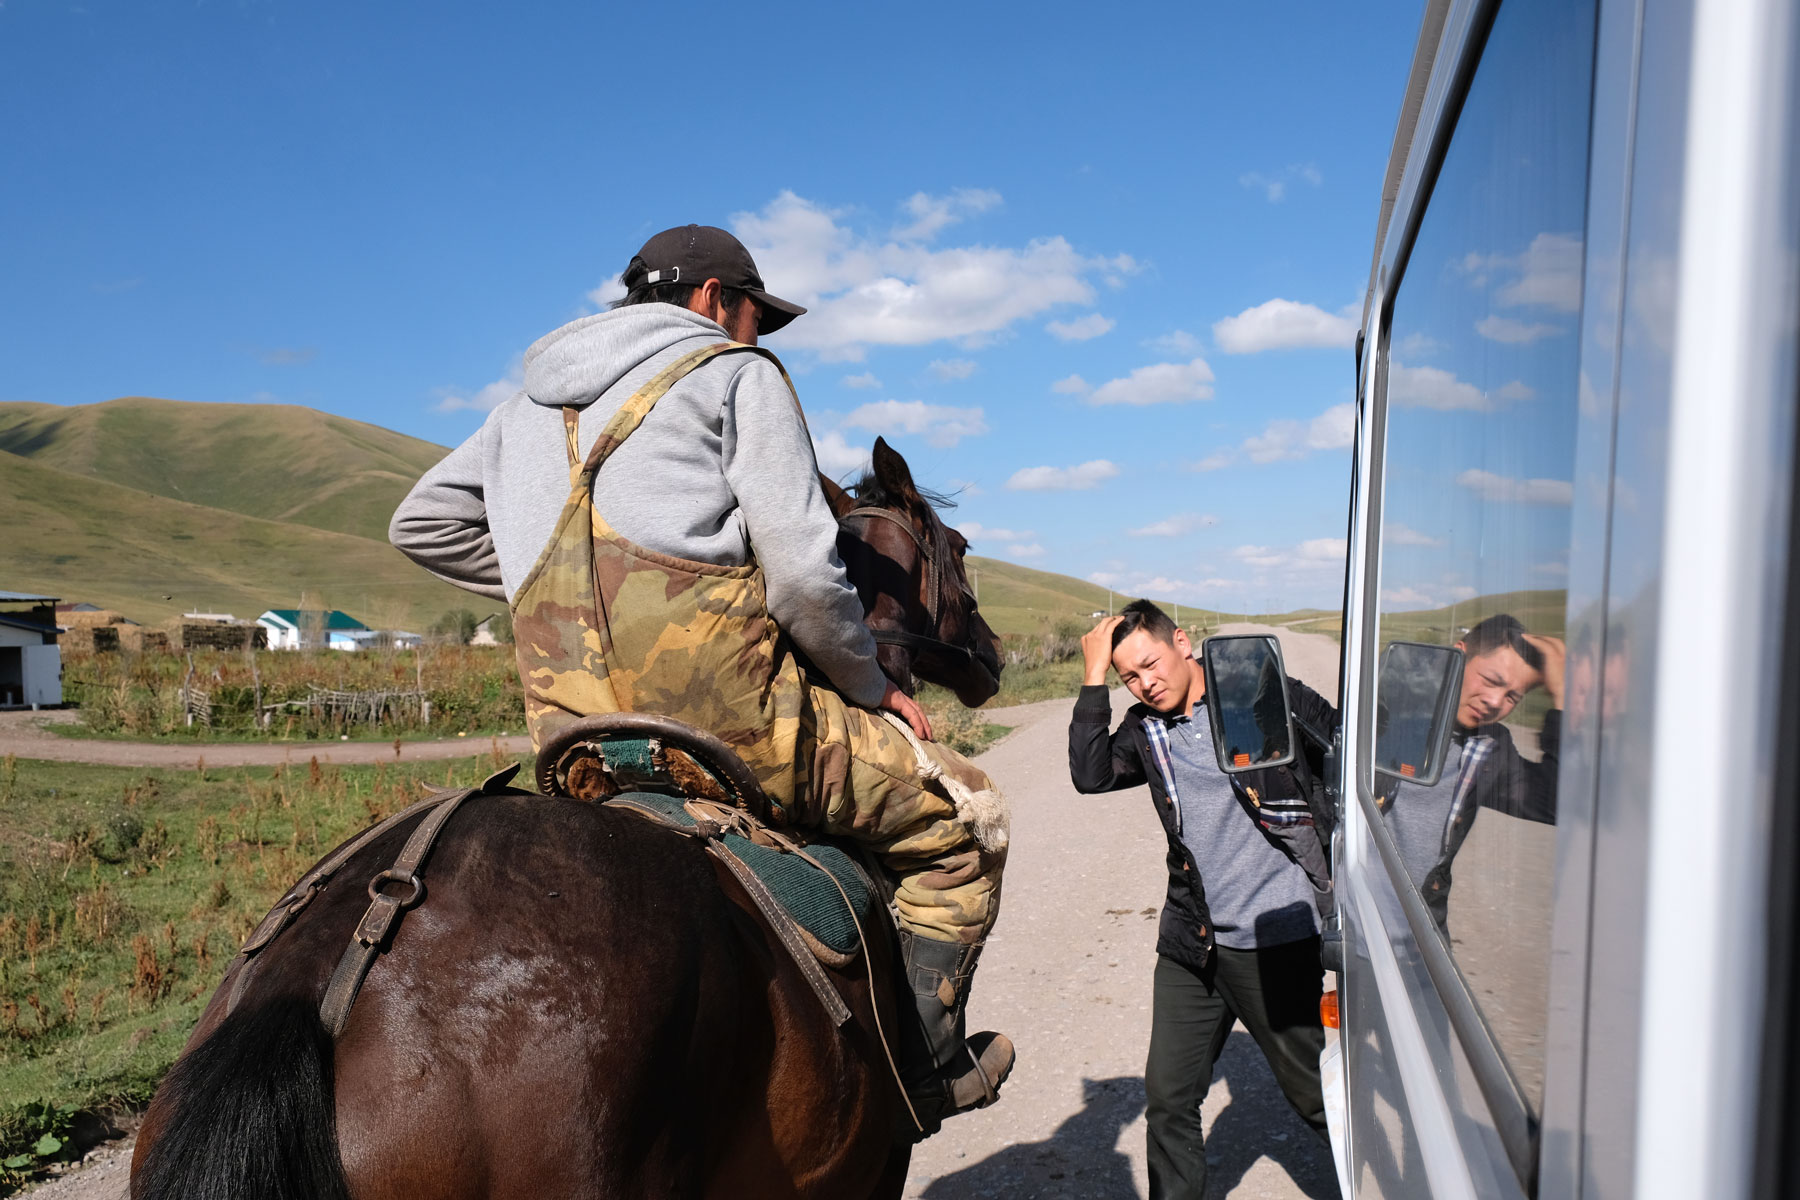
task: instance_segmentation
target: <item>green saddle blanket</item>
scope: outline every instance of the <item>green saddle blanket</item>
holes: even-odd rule
[[[804,849],[842,886],[842,895],[832,879],[797,855],[760,845],[735,832],[727,832],[722,839],[726,848],[739,859],[762,881],[792,920],[830,950],[843,955],[855,954],[859,947],[858,923],[866,923],[873,905],[871,889],[850,855],[833,844],[809,844]],[[698,824],[681,797],[649,792],[628,792],[612,797],[609,802],[648,810],[668,824],[690,828]],[[845,908],[845,895],[849,898],[855,914]]]

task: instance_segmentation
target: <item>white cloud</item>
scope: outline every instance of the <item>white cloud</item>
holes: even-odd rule
[[[490,412],[523,388],[523,355],[514,360],[506,375],[485,385],[471,394],[458,390],[444,390],[436,407],[439,412],[467,411]]]
[[[1278,203],[1284,199],[1289,182],[1301,182],[1313,187],[1322,186],[1322,174],[1317,167],[1311,164],[1295,164],[1272,174],[1250,172],[1240,176],[1240,185],[1248,189],[1262,191],[1269,202]]]
[[[850,473],[868,470],[870,466],[870,448],[850,446],[841,432],[834,430],[821,437],[814,436],[815,457],[821,472],[833,478],[840,478]]]
[[[1291,548],[1276,548],[1254,545],[1246,545],[1235,548],[1232,552],[1233,557],[1255,568],[1291,571],[1297,570],[1316,569],[1322,566],[1335,566],[1341,569],[1347,552],[1347,541],[1342,538],[1311,538]]]
[[[1472,384],[1460,380],[1450,372],[1441,368],[1425,366],[1407,366],[1395,361],[1390,364],[1388,382],[1388,397],[1392,403],[1403,406],[1425,408],[1443,411],[1483,411],[1489,407],[1488,396]]]
[[[1201,472],[1208,472],[1229,466],[1235,461],[1236,455],[1234,451],[1227,450],[1215,453],[1204,458],[1195,464],[1194,469]]]
[[[981,539],[998,542],[1018,542],[1029,541],[1036,536],[1032,530],[1016,531],[1008,529],[986,527],[977,522],[968,522],[957,526],[958,531],[971,542]]]
[[[1212,515],[1188,513],[1172,516],[1145,526],[1128,530],[1131,537],[1176,537],[1200,528],[1208,528],[1218,524],[1218,518]]]
[[[1313,451],[1348,449],[1354,442],[1355,406],[1349,402],[1333,406],[1307,423],[1294,420],[1273,421],[1264,432],[1245,441],[1241,449],[1253,462],[1262,463],[1305,458]]]
[[[1535,390],[1521,381],[1514,380],[1500,387],[1492,394],[1498,399],[1511,402],[1520,402],[1532,399],[1536,394]]]
[[[840,381],[843,386],[853,389],[879,389],[882,383],[871,371],[858,374],[844,376]]]
[[[1566,579],[1569,572],[1567,563],[1556,561],[1548,561],[1542,563],[1534,564],[1531,569],[1534,573],[1560,579]]]
[[[1080,254],[1062,237],[1038,238],[1021,247],[980,246],[933,248],[923,240],[927,227],[942,228],[933,199],[907,204],[916,219],[905,237],[877,238],[857,234],[843,216],[785,190],[759,212],[734,214],[730,224],[750,250],[771,290],[812,310],[773,337],[780,347],[810,350],[829,360],[859,360],[870,345],[923,345],[947,339],[969,347],[985,344],[1017,323],[1064,305],[1090,306],[1096,299],[1094,280],[1122,279],[1140,268],[1129,256],[1095,257]],[[959,192],[943,210],[953,216],[980,206]]]
[[[1329,408],[1309,421],[1282,419],[1271,422],[1262,433],[1248,438],[1236,449],[1217,452],[1195,464],[1194,470],[1205,472],[1231,465],[1241,455],[1258,464],[1304,459],[1314,452],[1347,449],[1354,444],[1355,406],[1347,402]]]
[[[587,299],[597,309],[605,309],[628,294],[620,276],[614,275],[587,293]]]
[[[1443,349],[1442,343],[1421,332],[1416,331],[1406,335],[1392,348],[1392,357],[1399,360],[1412,361],[1429,357]]]
[[[1086,394],[1090,389],[1090,385],[1078,374],[1073,374],[1051,384],[1051,391],[1061,394]]]
[[[1178,355],[1191,355],[1200,349],[1200,340],[1194,335],[1184,330],[1177,329],[1165,334],[1148,339],[1143,343],[1149,347],[1166,353]]]
[[[842,428],[859,428],[890,435],[903,433],[924,436],[929,444],[939,447],[952,447],[965,437],[976,436],[988,432],[983,409],[979,407],[965,408],[931,405],[918,401],[898,401],[890,399],[862,405],[850,413],[842,422]]]
[[[1474,598],[1477,593],[1475,588],[1464,585],[1418,587],[1410,586],[1387,588],[1381,592],[1381,602],[1383,607],[1390,610],[1411,611],[1441,608],[1451,604]]]
[[[1126,377],[1113,379],[1094,389],[1087,397],[1087,402],[1094,405],[1122,404],[1140,406],[1162,403],[1175,403],[1212,399],[1214,374],[1204,359],[1196,358],[1186,363],[1162,363],[1136,368]]]
[[[1086,490],[1118,475],[1120,471],[1111,461],[1093,460],[1067,468],[1040,466],[1021,469],[1013,474],[1006,484],[1007,489],[1026,491]]]
[[[1086,341],[1102,336],[1115,327],[1115,321],[1096,312],[1068,321],[1051,321],[1044,328],[1061,341]]]
[[[1443,539],[1434,538],[1399,523],[1389,522],[1384,524],[1382,532],[1382,543],[1387,546],[1408,546],[1439,547],[1446,544]]]
[[[1358,327],[1357,318],[1349,312],[1333,315],[1313,305],[1276,298],[1217,322],[1212,326],[1214,338],[1220,349],[1231,354],[1257,353],[1270,350],[1314,347],[1345,348],[1353,345]]]
[[[894,237],[902,242],[932,240],[942,229],[961,220],[967,215],[981,213],[1000,206],[1003,200],[999,193],[984,189],[959,189],[946,196],[932,196],[923,192],[914,193],[902,206],[913,222],[894,231]]]
[[[1489,502],[1566,506],[1572,503],[1572,486],[1571,481],[1539,478],[1533,479],[1522,479],[1499,475],[1479,469],[1468,469],[1457,475],[1456,482]]]
[[[1516,281],[1500,290],[1497,297],[1502,304],[1541,306],[1569,314],[1579,310],[1583,246],[1581,238],[1575,235],[1543,233],[1536,236],[1523,255],[1513,261],[1521,273]]]
[[[1033,558],[1042,557],[1046,552],[1042,544],[1034,543],[1009,545],[1005,550],[1009,555],[1016,558]]]
[[[1466,276],[1471,287],[1486,287],[1496,278],[1507,279],[1494,291],[1497,302],[1508,307],[1541,307],[1564,313],[1574,313],[1579,309],[1583,246],[1580,236],[1571,234],[1539,233],[1524,251],[1517,255],[1469,253],[1452,266]]]
[[[979,364],[967,359],[951,359],[949,360],[935,360],[928,364],[927,370],[932,376],[941,381],[951,381],[967,379],[975,373]]]
[[[1541,322],[1525,322],[1498,315],[1489,315],[1476,323],[1475,328],[1480,335],[1491,340],[1508,344],[1529,344],[1544,337],[1561,332],[1557,326]]]

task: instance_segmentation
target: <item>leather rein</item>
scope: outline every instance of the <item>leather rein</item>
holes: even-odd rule
[[[913,523],[890,509],[872,506],[857,506],[837,517],[840,528],[849,529],[849,522],[861,519],[878,519],[891,523],[905,532],[915,545],[925,569],[928,628],[938,629],[943,563],[951,552],[940,522],[935,522],[930,543],[914,528]],[[916,652],[925,651],[951,654],[967,662],[979,662],[971,647],[952,644],[934,636],[902,630],[870,629],[876,644],[890,645]]]

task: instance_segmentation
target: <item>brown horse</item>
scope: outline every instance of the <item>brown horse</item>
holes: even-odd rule
[[[356,853],[266,950],[231,1005],[242,961],[235,962],[145,1116],[133,1162],[132,1195],[143,1200],[318,1200],[443,1200],[556,1197],[898,1197],[911,1147],[896,1136],[905,1112],[877,1027],[893,1042],[902,1000],[892,928],[868,929],[867,960],[831,974],[853,1015],[839,1030],[741,886],[701,845],[618,809],[507,790],[467,799],[434,847],[423,877],[429,890],[373,967],[335,1042],[320,1021],[320,997],[368,899],[361,885],[392,863],[416,821],[402,822]],[[963,541],[941,523],[898,456],[878,441],[873,470],[850,503],[840,490],[845,555],[878,630],[919,638],[916,648],[889,639],[882,650],[890,670],[940,681],[978,703],[998,686],[993,634],[977,614],[960,564]]]

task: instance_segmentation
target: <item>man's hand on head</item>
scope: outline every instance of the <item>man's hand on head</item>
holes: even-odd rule
[[[1542,658],[1543,665],[1539,675],[1539,683],[1544,687],[1550,698],[1552,709],[1563,709],[1566,656],[1566,645],[1562,639],[1540,635],[1525,634],[1525,641],[1537,649]]]
[[[1084,686],[1105,685],[1107,672],[1111,665],[1113,644],[1112,640],[1113,632],[1122,620],[1122,616],[1115,615],[1102,619],[1090,632],[1083,636],[1081,643],[1084,659]]]

